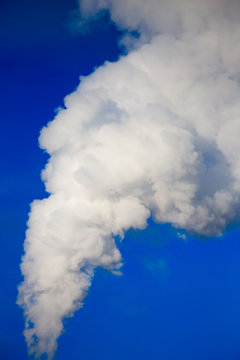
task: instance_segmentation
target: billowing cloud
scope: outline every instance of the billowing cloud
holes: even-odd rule
[[[82,0],[81,5],[82,17],[92,16],[101,9],[110,9],[112,19],[119,27],[141,32],[143,41],[135,49],[115,63],[106,63],[87,78],[82,78],[77,90],[65,98],[65,109],[60,109],[54,120],[41,131],[40,146],[48,152],[50,157],[42,176],[50,197],[32,202],[25,243],[25,254],[21,265],[24,281],[19,289],[19,304],[24,308],[26,319],[25,334],[30,350],[38,355],[47,352],[50,358],[56,349],[56,341],[63,329],[62,321],[64,317],[70,316],[80,307],[90,285],[96,267],[101,266],[118,274],[121,264],[121,257],[114,240],[114,236],[122,236],[129,228],[144,229],[147,225],[147,219],[151,216],[159,223],[170,223],[176,228],[207,236],[220,235],[222,230],[239,215],[240,175],[240,122],[239,118],[240,110],[240,51],[239,2],[218,0],[197,2],[188,0],[181,1],[105,0],[88,1]]]

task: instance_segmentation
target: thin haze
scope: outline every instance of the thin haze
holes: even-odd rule
[[[57,349],[57,339],[63,331],[62,320],[80,308],[88,290],[96,267],[101,266],[118,274],[121,266],[121,255],[115,244],[114,236],[123,237],[128,228],[145,229],[150,215],[159,223],[171,223],[174,227],[205,236],[220,235],[223,229],[239,216],[240,171],[239,142],[240,123],[239,119],[240,39],[240,3],[236,0],[220,1],[160,0],[82,0],[80,6],[81,24],[89,17],[94,18],[99,11],[110,11],[111,19],[126,33],[121,42],[133,50],[115,63],[106,63],[89,76],[81,79],[79,87],[65,99],[65,108],[59,110],[57,116],[41,131],[40,146],[48,152],[50,157],[42,176],[50,197],[32,202],[25,242],[25,253],[21,267],[25,282],[20,285],[18,303],[24,308],[26,323],[25,335],[30,351],[38,356],[46,352],[50,359]],[[137,32],[141,35],[136,38],[132,35]]]

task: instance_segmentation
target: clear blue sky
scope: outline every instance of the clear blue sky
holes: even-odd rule
[[[152,223],[144,232],[129,231],[123,243],[118,243],[124,259],[123,276],[118,277],[100,269],[96,273],[91,290],[85,301],[85,306],[71,319],[65,320],[65,332],[60,338],[56,359],[107,360],[156,360],[238,360],[240,356],[240,260],[240,230],[238,226],[228,229],[222,238],[207,240],[188,237],[187,241],[178,238],[174,229],[167,225],[156,225]],[[64,97],[78,85],[80,75],[86,75],[106,60],[115,61],[120,52],[117,46],[117,38],[121,35],[106,17],[99,22],[96,31],[83,35],[72,34],[68,28],[70,13],[76,4],[73,0],[47,1],[14,1],[1,3],[0,39],[1,45],[1,142],[1,180],[0,236],[2,249],[0,254],[1,300],[0,335],[0,360],[27,359],[27,350],[22,332],[24,327],[22,312],[16,305],[17,285],[22,281],[19,268],[30,201],[46,196],[39,176],[47,157],[38,147],[38,135],[41,127],[54,117],[54,109],[61,105]]]

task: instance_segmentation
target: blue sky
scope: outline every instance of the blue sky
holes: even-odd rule
[[[239,241],[240,231],[238,225],[228,228],[223,237],[210,239],[188,236],[186,240],[181,239],[170,225],[157,225],[150,221],[149,227],[143,231],[129,231],[123,242],[119,242],[124,264],[122,276],[115,276],[103,269],[97,269],[92,286],[82,309],[75,314],[73,318],[65,320],[65,332],[60,338],[56,359],[109,360],[127,359],[136,360],[154,359],[173,360],[237,360],[240,356],[239,336],[240,332],[240,282]],[[80,75],[87,75],[106,60],[116,61],[120,53],[117,43],[121,34],[106,17],[98,22],[97,30],[83,35],[72,33],[69,29],[70,15],[75,6],[75,1],[62,0],[57,2],[6,1],[1,4],[1,100],[2,138],[0,143],[2,156],[1,181],[1,275],[0,359],[27,359],[27,350],[22,332],[24,327],[22,312],[16,305],[17,287],[22,280],[19,267],[29,210],[29,204],[33,199],[46,197],[39,175],[48,157],[38,147],[39,130],[55,116],[54,109],[61,105],[64,97],[78,85]]]

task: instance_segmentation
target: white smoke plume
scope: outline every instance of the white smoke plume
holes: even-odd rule
[[[100,266],[117,273],[121,265],[121,256],[113,238],[117,235],[123,237],[128,228],[145,229],[150,215],[159,223],[171,223],[174,227],[205,236],[220,235],[222,230],[239,216],[240,175],[240,46],[240,2],[236,0],[195,1],[191,0],[83,0],[80,5],[82,18],[86,18],[103,9],[108,9],[114,22],[121,28],[141,33],[137,48],[114,63],[106,63],[87,78],[82,78],[77,90],[65,98],[65,109],[60,109],[54,120],[41,131],[40,146],[49,153],[50,157],[42,176],[50,197],[32,202],[25,243],[25,253],[21,267],[25,282],[20,285],[18,303],[24,308],[26,320],[25,336],[30,350],[38,356],[46,352],[51,359],[57,347],[56,341],[63,329],[62,319],[71,315],[80,307],[91,283],[95,268]]]

